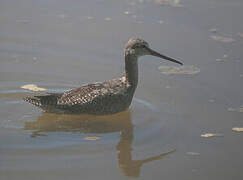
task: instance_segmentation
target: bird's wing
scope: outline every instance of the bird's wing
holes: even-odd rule
[[[108,88],[105,86],[109,85],[105,83],[96,83],[92,84],[88,84],[83,86],[79,88],[72,89],[72,90],[65,93],[59,98],[58,97],[57,105],[67,105],[71,106],[76,104],[80,105],[85,104],[90,102],[95,98],[109,93]]]

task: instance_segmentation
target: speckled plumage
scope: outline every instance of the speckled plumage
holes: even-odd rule
[[[175,60],[165,56],[161,55],[150,49],[148,43],[143,40],[139,39],[131,38],[128,42],[125,48],[125,71],[124,75],[120,78],[114,79],[108,81],[102,82],[98,82],[84,85],[79,88],[71,89],[73,90],[63,93],[53,93],[40,96],[28,97],[24,98],[24,100],[48,112],[63,113],[95,114],[99,115],[112,114],[126,110],[130,106],[135,90],[137,86],[138,78],[138,68],[137,61],[138,57],[145,55],[152,55],[172,61],[181,64],[181,63]]]

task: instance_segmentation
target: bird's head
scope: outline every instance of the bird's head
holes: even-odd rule
[[[150,55],[162,58],[163,59],[177,63],[181,65],[183,65],[182,63],[176,60],[161,54],[155,51],[150,48],[148,43],[145,41],[141,39],[135,38],[130,38],[125,47],[125,55],[132,55],[138,57],[146,55]]]

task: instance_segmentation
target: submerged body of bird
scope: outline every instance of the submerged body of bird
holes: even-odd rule
[[[110,81],[91,83],[93,84],[87,84],[64,93],[54,93],[38,96],[28,97],[24,98],[24,100],[48,112],[60,113],[93,114],[101,115],[112,114],[120,112],[126,110],[130,105],[132,101],[133,96],[137,86],[138,80],[138,66],[137,61],[139,56],[150,55],[155,56],[177,63],[182,65],[182,63],[178,61],[168,57],[160,54],[150,49],[148,43],[143,40],[139,39],[131,38],[128,42],[125,48],[125,71],[124,75],[120,78],[109,80]]]

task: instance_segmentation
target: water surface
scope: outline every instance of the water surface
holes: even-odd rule
[[[128,179],[133,178],[146,179],[243,179],[242,164],[243,133],[232,131],[233,127],[243,127],[243,115],[240,109],[243,104],[243,62],[242,57],[243,37],[242,12],[243,4],[241,0],[228,1],[224,0],[189,0],[164,2],[149,0],[112,0],[81,1],[49,0],[36,1],[32,0],[13,1],[1,0],[0,5],[0,145],[0,179],[7,179]],[[88,82],[101,81],[120,76],[123,72],[123,49],[129,37],[139,37],[145,39],[153,49],[182,61],[186,66],[199,68],[198,73],[176,74],[162,73],[158,67],[175,65],[154,57],[146,56],[139,59],[139,83],[132,105],[128,111],[109,116],[65,115],[48,114],[22,100],[25,96],[42,93],[19,88],[26,84],[35,84],[52,92],[64,91]],[[204,138],[200,135],[209,133],[220,134],[220,137]]]

